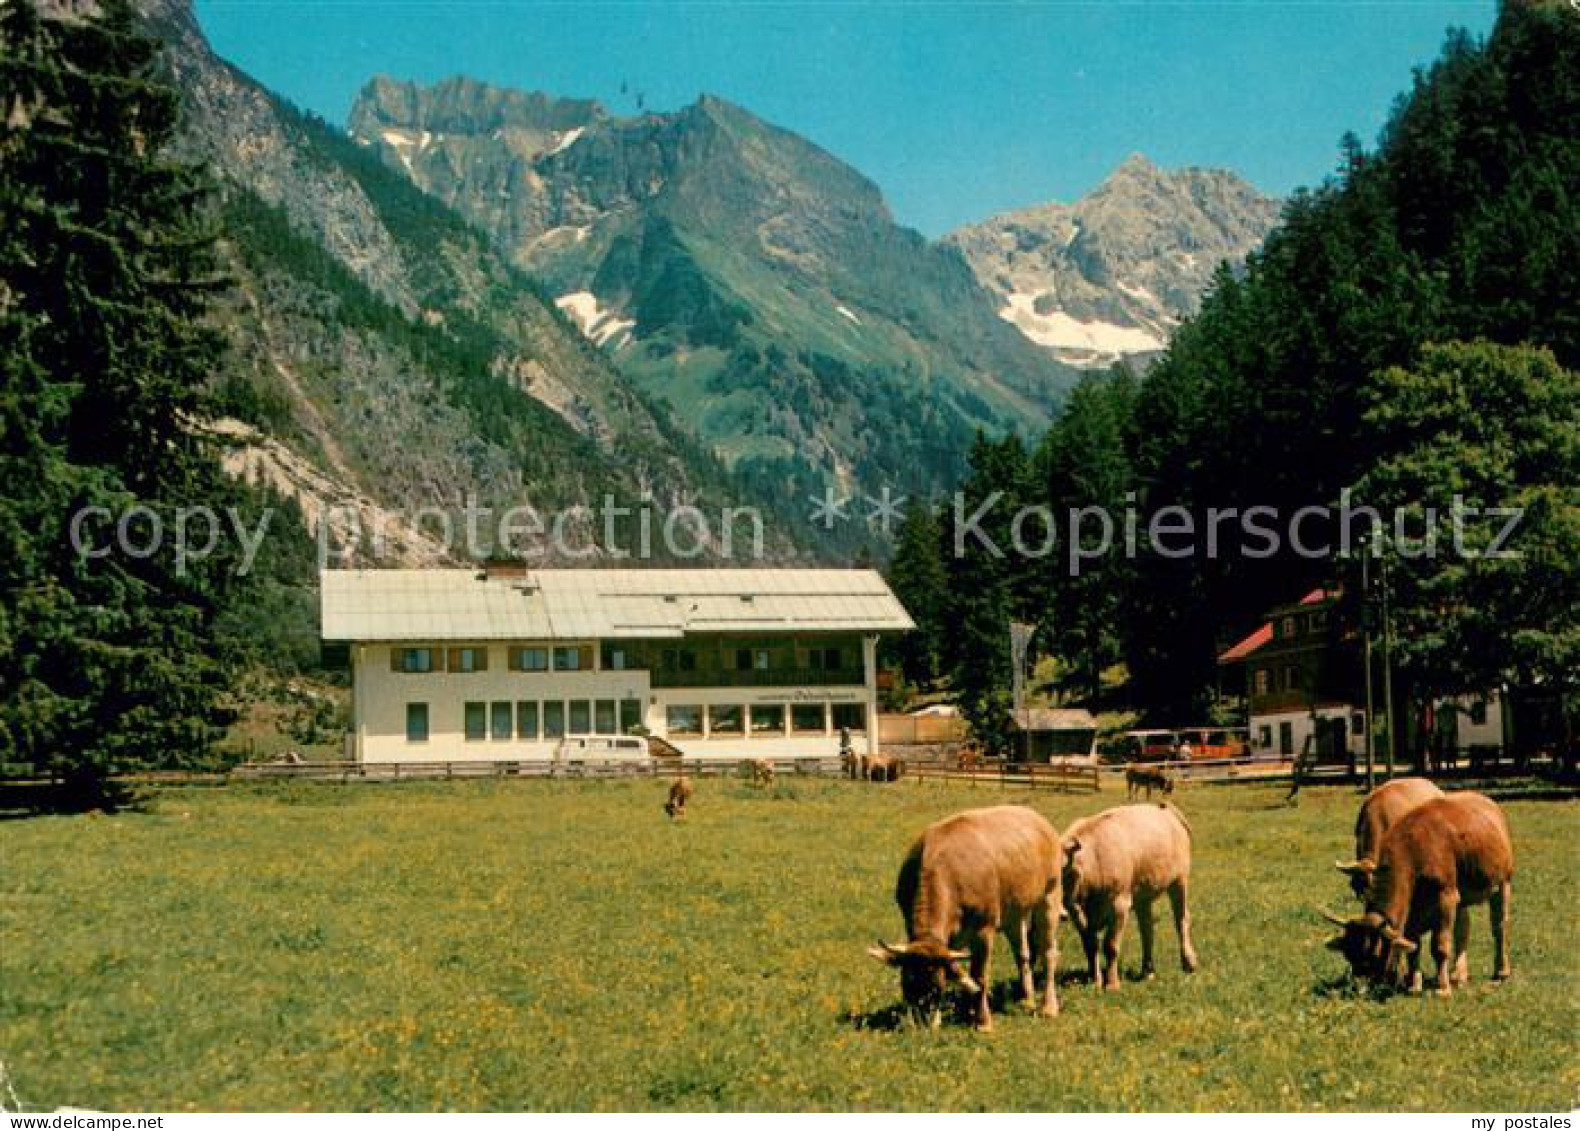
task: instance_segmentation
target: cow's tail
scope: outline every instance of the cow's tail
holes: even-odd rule
[[[1184,828],[1187,834],[1187,837],[1193,841],[1193,832],[1189,823],[1184,813],[1176,806],[1171,802],[1165,801],[1159,803],[1159,807],[1172,813]]]

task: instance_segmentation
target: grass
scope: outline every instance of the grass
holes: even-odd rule
[[[1330,862],[1345,853],[1357,797],[1348,789],[1306,790],[1297,809],[1280,807],[1281,789],[1246,786],[1182,791],[1196,834],[1194,921],[1203,970],[1189,979],[1178,971],[1171,925],[1160,923],[1161,975],[1109,997],[1066,983],[1061,1018],[1048,1022],[1007,1008],[988,1037],[957,1023],[938,1033],[893,1025],[898,979],[862,953],[874,938],[901,934],[891,886],[907,843],[926,822],[963,807],[1021,798],[984,787],[784,780],[772,793],[707,779],[683,824],[664,820],[660,782],[413,783],[381,786],[280,785],[166,792],[145,815],[32,818],[0,825],[0,1056],[25,1103],[117,1110],[249,1109],[1040,1108],[1081,1110],[1276,1109],[1567,1110],[1579,1097],[1575,803],[1509,802],[1519,861],[1512,927],[1514,980],[1492,986],[1485,910],[1473,921],[1473,985],[1453,998],[1373,998],[1346,987],[1312,906],[1346,907],[1344,882]],[[1120,799],[1024,797],[1060,825]],[[1064,973],[1081,965],[1069,928],[1062,935]],[[1013,965],[1000,947],[994,977],[1007,986]],[[1127,941],[1127,973],[1140,963],[1134,931]]]

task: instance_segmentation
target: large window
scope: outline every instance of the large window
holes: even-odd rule
[[[738,705],[710,705],[709,710],[709,731],[711,736],[738,736],[743,734],[743,708]]]
[[[775,704],[756,704],[751,707],[750,712],[751,731],[753,735],[782,735],[785,727],[785,710],[783,705]]]
[[[574,735],[585,735],[591,733],[591,703],[587,700],[572,700],[569,704],[569,734]]]
[[[691,649],[665,649],[662,654],[662,663],[664,670],[669,671],[691,672],[697,670],[698,666],[697,653]]]
[[[671,704],[666,707],[666,729],[671,736],[700,736],[703,732],[703,708],[699,705],[679,705]]]
[[[429,648],[398,648],[392,650],[392,670],[407,673],[422,673],[433,672],[435,665],[435,651]]]
[[[490,708],[490,736],[493,741],[509,741],[513,734],[513,717],[512,704],[508,702],[493,702]]]
[[[517,738],[524,741],[534,741],[538,739],[539,733],[539,704],[534,701],[519,701],[516,706],[516,716]]]
[[[619,705],[620,721],[619,725],[621,734],[629,734],[643,725],[643,713],[641,699],[622,699]]]
[[[510,667],[512,671],[529,672],[541,672],[549,670],[549,652],[545,647],[515,647],[510,650]]]
[[[766,649],[740,648],[735,650],[735,670],[740,671],[767,671],[770,666],[770,652]]]
[[[815,670],[839,670],[843,665],[843,652],[838,646],[820,646],[809,649],[809,666]]]
[[[486,647],[464,647],[450,650],[449,657],[449,671],[462,673],[483,672],[488,670],[488,655]]]
[[[485,739],[487,734],[487,705],[482,702],[466,702],[464,706],[464,733],[467,741],[481,741]]]
[[[863,732],[867,729],[866,708],[864,704],[856,703],[842,704],[832,704],[832,725],[836,731],[847,729],[853,732]]]
[[[791,711],[792,729],[798,733],[824,733],[826,729],[826,705],[821,703],[799,703],[792,706]]]
[[[543,703],[543,738],[548,739],[557,739],[565,736],[565,704],[560,701],[548,701]]]
[[[429,705],[425,703],[407,703],[406,708],[406,736],[408,742],[417,743],[427,742],[429,738]]]
[[[594,733],[606,735],[618,733],[617,724],[617,706],[615,701],[600,699],[595,702],[594,723]]]
[[[553,651],[553,667],[555,671],[576,671],[583,670],[591,665],[584,662],[584,650],[580,647],[555,647]]]
[[[605,645],[603,649],[602,667],[606,670],[616,671],[639,670],[647,666],[642,656],[625,645]]]
[[[1269,694],[1271,681],[1269,669],[1259,668],[1254,671],[1253,678],[1253,693],[1260,695]]]

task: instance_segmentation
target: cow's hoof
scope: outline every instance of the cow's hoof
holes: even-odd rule
[[[991,1018],[977,1020],[975,1027],[976,1031],[980,1033],[990,1033],[994,1031],[994,1025]]]
[[[1050,1005],[1045,1005],[1038,1010],[1038,1015],[1045,1018],[1055,1018],[1059,1015],[1060,1009],[1059,1004],[1055,1003]]]
[[[1495,973],[1492,977],[1492,981],[1496,983],[1505,982],[1511,978],[1511,971],[1507,970],[1503,970]]]

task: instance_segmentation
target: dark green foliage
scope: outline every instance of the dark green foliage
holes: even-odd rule
[[[909,507],[896,537],[894,554],[887,573],[890,586],[917,625],[916,630],[886,643],[910,683],[925,686],[940,677],[944,660],[950,653],[949,622],[946,616],[950,580],[945,566],[942,524],[933,506],[918,503]]]
[[[159,156],[176,120],[176,97],[150,77],[156,47],[137,31],[125,0],[108,0],[93,20],[43,21],[30,0],[0,8],[0,105],[8,109],[0,130],[0,365],[6,379],[0,397],[0,584],[6,596],[0,619],[0,746],[6,761],[34,763],[62,776],[78,804],[105,804],[111,772],[155,765],[192,765],[207,758],[226,672],[211,641],[214,618],[228,583],[228,560],[222,553],[180,572],[173,555],[80,557],[69,538],[73,516],[92,506],[120,515],[136,504],[150,508],[168,523],[176,507],[231,502],[207,440],[189,425],[205,414],[204,390],[221,352],[221,341],[201,320],[216,284],[210,234],[201,220],[204,183],[196,171]],[[91,528],[102,545],[104,523]]]
[[[1137,486],[1148,509],[1183,503],[1200,516],[1210,507],[1268,505],[1288,516],[1305,504],[1336,503],[1343,488],[1362,478],[1380,455],[1364,420],[1376,372],[1413,365],[1427,342],[1474,338],[1545,346],[1570,369],[1580,362],[1580,281],[1580,24],[1563,4],[1510,3],[1486,45],[1452,35],[1442,57],[1399,104],[1374,154],[1348,139],[1338,177],[1291,200],[1282,223],[1238,280],[1222,274],[1197,319],[1180,330],[1166,357],[1149,374],[1138,403],[1134,457]],[[1332,562],[1304,560],[1288,553],[1258,562],[1233,553],[1214,561],[1143,559],[1128,605],[1127,653],[1139,695],[1160,712],[1173,716],[1205,709],[1216,647],[1253,626],[1263,611],[1331,575]]]
[[[1392,368],[1378,375],[1369,392],[1365,431],[1379,458],[1357,486],[1357,493],[1387,513],[1397,508],[1408,516],[1405,540],[1390,540],[1388,555],[1398,645],[1395,655],[1400,681],[1426,698],[1479,693],[1500,686],[1543,687],[1564,702],[1572,727],[1580,715],[1580,403],[1580,373],[1558,366],[1549,351],[1482,343],[1428,346],[1413,368]],[[1479,512],[1491,508],[1516,508],[1524,514],[1500,554],[1489,554],[1507,524],[1506,516],[1468,513],[1455,533],[1449,518],[1457,503]],[[1417,540],[1434,508],[1444,524],[1434,553]]]

